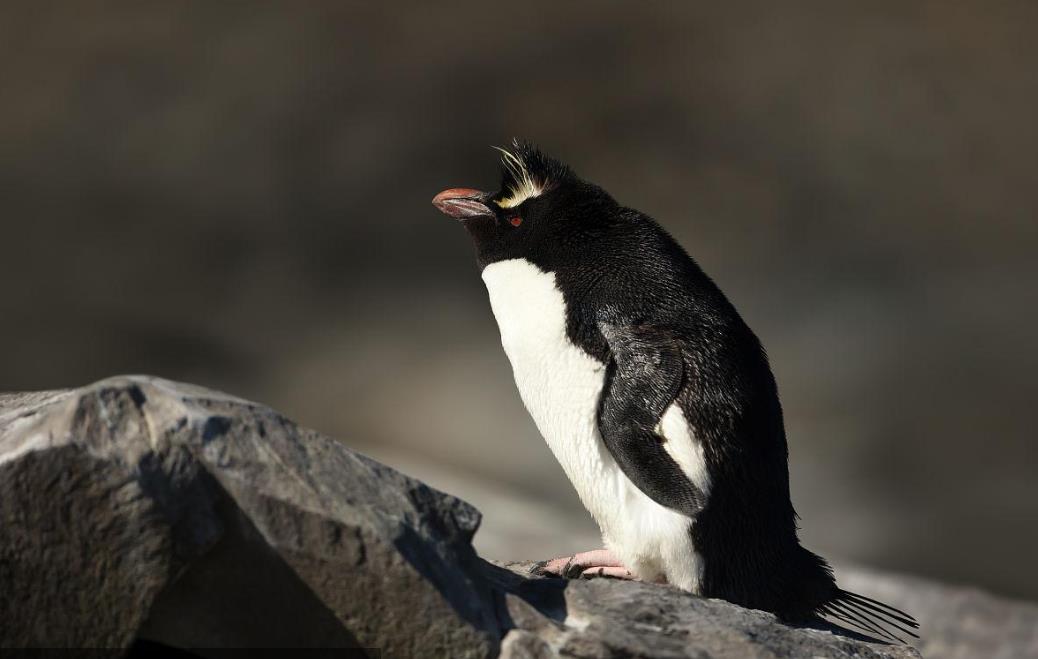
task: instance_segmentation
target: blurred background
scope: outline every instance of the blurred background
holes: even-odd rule
[[[596,530],[521,405],[465,232],[430,206],[430,197],[447,186],[496,187],[499,172],[491,146],[518,136],[535,140],[623,202],[657,217],[720,284],[768,347],[786,411],[794,499],[807,545],[827,556],[986,587],[1002,594],[1038,598],[1038,486],[1035,443],[1038,301],[1038,4],[1032,2],[708,3],[424,3],[407,7],[335,1],[284,3],[124,2],[56,4],[8,0],[0,11],[0,391],[72,387],[114,374],[146,372],[216,387],[264,403],[478,506],[486,516],[476,544],[491,559],[541,558],[598,546]]]

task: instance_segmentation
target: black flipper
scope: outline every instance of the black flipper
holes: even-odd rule
[[[609,347],[612,358],[607,368],[606,383],[599,406],[598,423],[603,442],[624,473],[642,492],[661,505],[694,518],[705,504],[705,496],[691,481],[664,448],[664,440],[655,430],[664,412],[680,391],[684,380],[684,361],[678,344],[668,332],[659,328],[644,326],[621,326],[602,322],[598,325]]]

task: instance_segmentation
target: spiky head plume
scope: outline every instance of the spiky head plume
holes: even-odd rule
[[[504,208],[515,208],[528,199],[539,196],[573,175],[571,170],[561,162],[544,154],[532,144],[514,139],[511,150],[495,147],[502,155],[502,183],[501,188],[504,197],[494,201],[498,206]]]

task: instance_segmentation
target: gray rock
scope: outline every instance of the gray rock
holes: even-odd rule
[[[150,377],[117,377],[74,390],[0,396],[0,647],[127,647],[139,639],[189,648],[264,647],[378,647],[386,657],[426,656],[535,658],[564,657],[828,657],[903,658],[920,656],[915,647],[882,643],[837,627],[795,628],[779,623],[773,615],[691,595],[669,587],[608,579],[566,580],[529,577],[529,564],[498,566],[478,559],[470,544],[481,518],[473,507],[356,453],[337,442],[297,426],[269,408],[201,388]],[[907,577],[894,577],[859,569],[840,569],[841,585],[913,612],[924,626],[918,647],[931,657],[1038,657],[1038,607]]]
[[[562,657],[731,658],[760,657],[853,657],[873,659],[916,658],[920,654],[911,646],[881,643],[847,630],[821,625],[817,628],[794,628],[779,622],[772,614],[745,609],[724,601],[700,598],[671,587],[610,579],[572,580],[529,578],[530,563],[486,567],[487,575],[505,594],[507,621],[511,626],[502,643],[502,658]]]
[[[483,657],[496,653],[500,633],[471,542],[481,517],[474,508],[352,451],[337,442],[297,426],[269,408],[207,390],[148,377],[118,377],[77,390],[0,396],[0,646],[126,647],[139,637],[179,647],[278,646],[359,646],[383,649],[385,656],[437,655]]]
[[[530,579],[530,563],[487,567],[488,575],[506,594],[507,619],[512,628],[502,640],[502,656],[519,658],[570,656],[593,657],[927,657],[931,659],[1015,659],[1038,658],[1038,605],[997,597],[974,588],[950,586],[915,577],[889,574],[854,566],[841,566],[836,573],[841,586],[911,612],[921,624],[920,637],[909,646],[882,643],[840,628],[797,629],[778,623],[771,614],[743,609],[722,601],[697,598],[667,587],[605,579],[564,581],[553,579]]]

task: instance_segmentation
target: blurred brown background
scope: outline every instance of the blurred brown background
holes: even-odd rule
[[[626,202],[659,218],[721,284],[768,347],[786,408],[794,496],[808,545],[827,555],[1038,598],[1038,485],[1035,450],[1038,296],[1038,4],[899,0],[867,3],[509,3],[424,4],[390,9],[353,3],[5,3],[0,12],[0,318],[0,391],[72,386],[117,373],[146,372],[204,384],[261,401],[478,505],[487,515],[477,545],[495,558],[542,557],[595,545],[595,530],[520,404],[465,234],[428,204],[434,193],[447,186],[493,187],[498,177],[492,145],[530,137]]]

